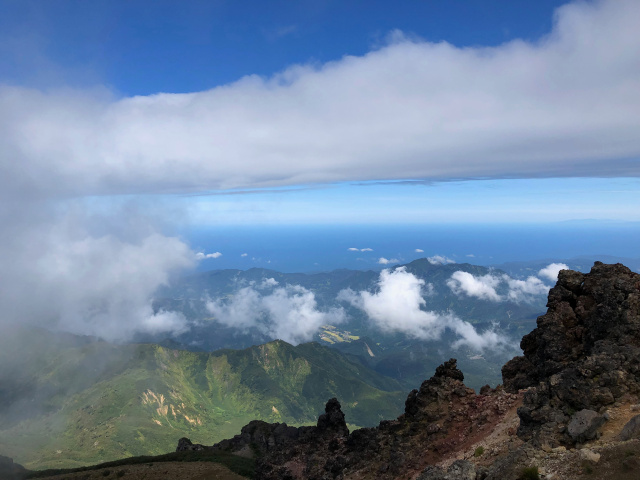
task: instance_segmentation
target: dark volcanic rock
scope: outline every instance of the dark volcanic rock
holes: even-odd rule
[[[592,410],[583,409],[572,416],[567,428],[567,434],[577,443],[583,443],[586,441],[591,440],[597,437],[599,428],[605,423],[606,419],[602,416],[598,415],[598,413]]]
[[[206,449],[202,444],[193,444],[189,438],[183,437],[179,439],[177,449],[176,447],[176,452],[187,451],[198,451]]]
[[[325,413],[319,416],[317,423],[317,428],[322,431],[328,431],[343,436],[347,436],[349,433],[345,420],[345,415],[341,410],[341,406],[339,402],[336,398],[332,398],[327,403],[325,407]]]
[[[417,478],[417,480],[476,480],[476,468],[474,464],[466,460],[457,460],[451,464],[449,468],[445,471],[441,467],[431,466],[427,467]]]
[[[13,459],[8,457],[2,456],[0,454],[0,479],[5,480],[18,480],[23,478],[28,472],[23,466],[13,462]]]
[[[609,265],[596,262],[590,273],[586,274],[568,270],[561,271],[556,285],[549,293],[546,314],[538,318],[536,329],[521,340],[524,357],[517,357],[506,364],[502,371],[505,388],[512,392],[528,387],[523,405],[518,411],[521,421],[518,435],[525,440],[533,439],[535,443],[563,444],[570,445],[585,439],[581,436],[573,437],[568,433],[567,428],[574,412],[587,409],[597,412],[629,393],[640,393],[640,276],[621,264]]]
[[[241,433],[230,439],[226,439],[212,446],[204,446],[200,444],[194,444],[187,438],[180,438],[176,451],[202,450],[223,451],[251,457],[263,455],[276,448],[291,444],[307,434],[310,429],[314,429],[314,427],[302,427],[298,428],[288,426],[284,423],[277,423],[271,424],[263,421],[255,420],[241,428]]]
[[[630,440],[636,438],[640,438],[640,415],[636,415],[627,422],[619,435],[620,440],[625,441]]]
[[[436,369],[435,375],[422,383],[420,389],[414,390],[407,397],[405,413],[396,420],[382,421],[378,427],[358,429],[349,435],[338,401],[334,398],[328,402],[324,414],[320,416],[317,427],[309,427],[295,442],[272,450],[258,461],[256,479],[273,480],[281,478],[314,479],[376,478],[381,480],[398,478],[410,472],[417,474],[464,443],[483,436],[485,431],[489,431],[520,398],[516,395],[507,393],[502,389],[484,389],[485,395],[478,395],[462,383],[463,375],[457,368],[456,359],[451,359]],[[475,478],[475,470],[471,473],[469,462],[456,462],[445,472],[440,472],[446,480]],[[432,475],[439,475],[438,470],[433,470]]]

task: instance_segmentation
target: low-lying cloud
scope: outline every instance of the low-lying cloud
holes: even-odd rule
[[[448,287],[457,295],[462,295],[495,302],[510,301],[517,302],[528,302],[541,295],[546,295],[551,287],[543,283],[541,279],[535,276],[529,276],[525,280],[515,279],[505,274],[489,274],[478,276],[462,271],[455,271],[446,283]],[[568,269],[567,265],[553,263],[539,271],[539,275],[555,282],[561,269]],[[506,293],[498,294],[499,287],[506,289]]]
[[[454,344],[455,347],[465,345],[478,350],[507,346],[512,344],[507,338],[492,330],[480,333],[469,323],[462,320],[451,313],[438,313],[426,310],[425,291],[431,290],[425,281],[406,271],[406,267],[399,267],[394,270],[386,269],[381,272],[377,285],[378,290],[374,293],[366,291],[356,292],[350,289],[342,290],[338,296],[338,300],[346,302],[365,312],[374,325],[386,333],[400,332],[415,338],[426,340],[438,340],[447,328],[460,337]]]
[[[445,256],[439,255],[433,255],[435,256],[428,257],[427,260],[433,265],[443,265],[456,263],[455,260],[449,258]]]
[[[475,276],[467,272],[461,271],[455,271],[447,282],[447,286],[455,293],[459,295],[463,294],[468,296],[497,302],[501,300],[501,296],[497,293],[496,289],[502,281],[502,278],[489,274],[481,276]]]
[[[26,219],[5,227],[0,257],[3,273],[0,283],[0,308],[3,312],[0,324],[28,324],[53,329],[60,329],[78,334],[93,335],[116,341],[129,340],[137,333],[182,332],[189,326],[181,313],[152,310],[153,294],[159,286],[167,284],[172,276],[195,266],[195,256],[188,246],[179,239],[165,236],[146,229],[136,232],[127,225],[117,236],[118,227],[109,228],[115,233],[100,233],[86,228],[92,220],[69,214],[54,220],[55,212],[48,211],[49,219],[34,210],[31,214],[42,221],[36,226]]]
[[[281,339],[294,345],[311,340],[320,327],[325,324],[340,324],[346,319],[343,308],[333,308],[323,312],[318,309],[314,293],[299,285],[290,285],[280,286],[274,278],[266,279],[258,285],[254,284],[240,289],[230,299],[207,300],[206,305],[207,310],[214,315],[216,322],[245,331],[255,328],[267,337]]]
[[[380,257],[378,260],[378,264],[384,265],[391,264],[399,263],[399,260],[395,258],[388,259],[384,257]]]
[[[538,276],[548,279],[552,282],[556,282],[558,278],[559,271],[567,269],[570,267],[563,263],[552,263],[538,272]]]

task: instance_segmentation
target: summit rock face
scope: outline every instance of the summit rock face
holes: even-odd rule
[[[256,479],[269,480],[274,479],[344,479],[348,478],[375,479],[390,479],[409,474],[419,475],[426,467],[463,445],[472,443],[485,435],[518,403],[520,396],[506,392],[502,389],[483,389],[483,395],[478,395],[462,383],[464,377],[454,358],[437,368],[435,375],[409,394],[405,406],[405,413],[395,420],[381,422],[378,427],[360,429],[349,434],[338,402],[334,398],[328,402],[324,414],[320,416],[317,427],[300,427],[305,430],[296,441],[271,450],[258,461]],[[474,466],[466,465],[467,470]]]
[[[502,369],[504,388],[511,393],[526,388],[522,407],[518,411],[521,423],[517,433],[522,439],[552,446],[564,445],[569,446],[597,437],[597,429],[606,420],[605,409],[629,395],[637,395],[640,390],[640,276],[621,264],[609,265],[597,262],[588,274],[567,270],[561,271],[556,285],[549,294],[546,314],[538,318],[536,329],[522,339],[521,344],[524,354],[508,362]]]

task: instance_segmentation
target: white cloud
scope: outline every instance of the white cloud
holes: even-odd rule
[[[445,256],[437,255],[433,255],[435,256],[428,257],[427,259],[431,264],[436,265],[441,265],[457,263],[455,261]]]
[[[171,275],[194,266],[196,256],[181,240],[154,233],[125,231],[121,237],[111,234],[97,234],[86,229],[87,219],[78,219],[70,215],[50,223],[44,217],[39,225],[31,225],[32,217],[21,224],[14,223],[4,231],[16,234],[13,239],[3,243],[0,253],[0,262],[3,266],[3,275],[0,281],[0,308],[3,312],[0,324],[17,323],[38,325],[47,328],[58,328],[78,334],[93,335],[109,340],[130,340],[135,333],[183,332],[187,327],[186,319],[179,313],[153,310],[151,302],[155,289],[168,283]]]
[[[475,276],[467,272],[461,271],[455,271],[447,282],[447,286],[458,295],[462,294],[476,298],[498,302],[502,300],[496,289],[502,280],[501,278],[490,274],[479,276]]]
[[[274,287],[278,285],[280,283],[273,278],[269,278],[263,280],[260,285],[260,288],[265,288]]]
[[[366,247],[368,248],[363,248],[359,251],[364,252],[372,252],[373,250],[374,249],[370,248]]]
[[[399,263],[399,260],[394,258],[388,259],[384,257],[380,257],[378,260],[378,264],[386,265],[389,264]]]
[[[552,33],[535,42],[516,40],[494,47],[456,47],[447,43],[433,43],[396,36],[392,44],[358,57],[350,56],[322,65],[296,65],[272,77],[247,76],[234,83],[203,92],[116,98],[97,91],[43,91],[9,86],[0,86],[0,165],[3,190],[65,195],[168,192],[380,179],[428,178],[437,180],[475,178],[640,175],[637,163],[629,160],[640,156],[640,36],[637,32],[640,4],[637,0],[606,0],[570,3],[557,9]]]
[[[538,278],[534,276],[530,276],[525,280],[520,280],[514,279],[504,274],[503,280],[507,282],[509,289],[507,295],[507,299],[515,302],[528,301],[530,300],[532,296],[548,294],[549,286],[547,286]]]
[[[467,254],[466,257],[474,258],[476,256],[473,254]]]
[[[247,253],[243,253],[239,256],[243,257],[247,257],[249,255]]]
[[[207,301],[206,306],[210,313],[214,315],[217,321],[225,325],[245,330],[255,328],[271,338],[278,338],[293,344],[311,340],[320,327],[325,324],[337,324],[344,321],[345,316],[343,308],[334,308],[327,311],[321,311],[317,309],[317,304],[313,292],[299,285],[285,285],[287,286],[274,288],[271,293],[264,295],[251,286],[243,288],[234,294],[232,298],[224,300]],[[278,284],[272,277],[262,282],[261,287],[272,287]]]
[[[348,251],[365,252],[371,252],[374,250],[371,248],[363,248],[361,249],[353,247],[348,248]]]
[[[569,266],[563,263],[552,263],[542,269],[538,272],[538,276],[545,278],[553,282],[557,282],[558,275],[560,270],[568,270]]]
[[[223,255],[221,254],[223,253],[217,252],[206,254],[201,252],[197,252],[199,253],[196,253],[196,257],[198,260],[209,259],[214,259],[218,258]]]
[[[360,251],[360,249],[359,248],[351,247],[347,249],[349,250],[347,251]]]
[[[416,253],[423,253],[424,251],[424,250],[417,248],[415,250]]]
[[[441,314],[425,310],[426,302],[424,298],[425,282],[406,270],[403,266],[394,270],[386,269],[380,273],[377,293],[365,291],[355,292],[350,289],[342,290],[338,296],[338,300],[347,302],[365,312],[376,327],[385,332],[401,332],[413,337],[428,340],[435,340],[440,338],[446,328],[453,331],[460,337],[453,346],[467,345],[476,349],[493,348],[510,345],[509,341],[504,337],[491,330],[480,333],[470,324],[450,313]]]
[[[456,271],[447,281],[447,285],[456,295],[464,295],[494,302],[511,301],[518,303],[521,302],[531,302],[536,296],[545,295],[548,293],[550,287],[546,285],[538,278],[534,276],[530,276],[525,280],[521,280],[515,279],[505,274],[501,275],[488,274],[480,276],[475,276],[467,272],[461,271]],[[497,290],[500,285],[505,285],[507,292],[503,295],[498,294]]]

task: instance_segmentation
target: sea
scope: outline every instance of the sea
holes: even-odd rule
[[[343,268],[365,270],[378,270],[424,257],[440,257],[440,260],[488,266],[511,262],[569,259],[582,256],[604,256],[636,259],[640,258],[640,222],[630,222],[583,221],[548,224],[468,224],[408,225],[280,225],[195,227],[182,231],[181,235],[195,251],[210,254],[218,252],[217,258],[208,258],[200,262],[197,270],[266,268],[284,272],[318,272]]]

